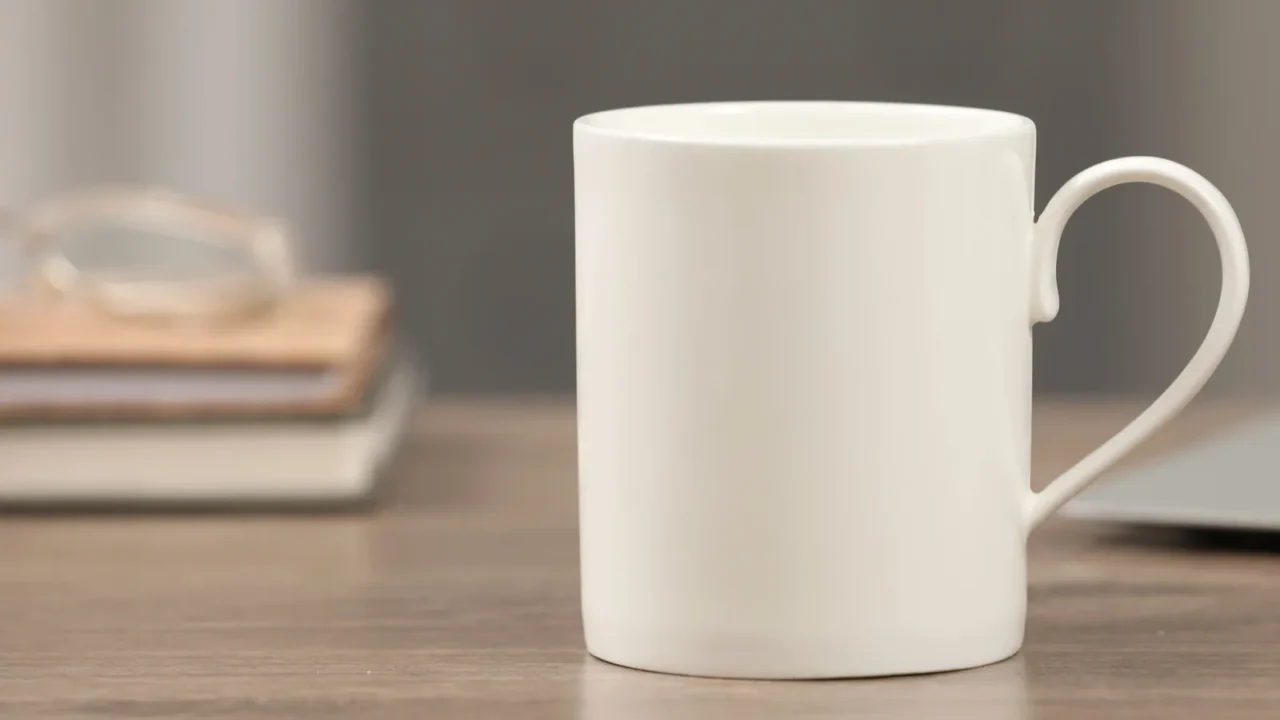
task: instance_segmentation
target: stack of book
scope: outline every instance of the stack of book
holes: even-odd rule
[[[389,330],[389,293],[383,283],[370,277],[308,281],[269,315],[241,324],[212,327],[151,324],[113,317],[87,309],[12,298],[0,305],[0,503],[131,502],[343,501],[365,497],[373,487],[403,438],[422,384],[411,359]]]

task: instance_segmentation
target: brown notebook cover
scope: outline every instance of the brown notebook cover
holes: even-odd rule
[[[309,280],[270,314],[241,324],[208,327],[153,324],[109,316],[88,308],[44,302],[34,298],[10,298],[0,303],[0,374],[36,370],[57,379],[57,373],[126,371],[135,374],[146,369],[179,374],[186,371],[233,374],[240,371],[327,373],[333,375],[323,395],[255,401],[251,398],[224,402],[215,397],[185,403],[181,397],[148,397],[74,400],[63,397],[56,403],[33,401],[30,397],[0,398],[0,419],[50,419],[175,417],[180,418],[341,413],[360,402],[370,381],[386,360],[390,293],[385,283],[373,277]]]
[[[114,317],[89,308],[31,298],[11,298],[0,304],[0,365],[72,365],[97,364],[286,367],[331,367],[352,362],[382,330],[390,302],[386,284],[374,278],[359,277],[308,281],[300,285],[294,294],[269,314],[243,323],[223,326],[165,325]]]

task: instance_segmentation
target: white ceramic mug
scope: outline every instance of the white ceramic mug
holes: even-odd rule
[[[1185,406],[1216,368],[1242,319],[1248,288],[1248,256],[1238,220],[1220,192],[1195,172],[1165,159],[1129,158],[1102,163],[1073,177],[1033,218],[1034,124],[1004,112],[949,107],[837,102],[762,102],[665,106],[606,111],[581,118],[574,125],[582,606],[587,647],[592,654],[617,664],[671,673],[752,678],[820,678],[915,673],[972,667],[1011,657],[1023,642],[1026,600],[1025,540],[1030,530]],[[1223,281],[1218,309],[1205,341],[1175,382],[1137,419],[1038,494],[1029,489],[1032,325],[1056,314],[1055,253],[1064,224],[1084,199],[1125,181],[1155,183],[1180,193],[1205,215],[1222,255]]]

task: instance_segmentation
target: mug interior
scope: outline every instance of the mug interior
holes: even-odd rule
[[[678,142],[744,144],[911,144],[963,140],[1006,135],[1033,130],[1034,124],[1025,117],[1002,111],[936,105],[856,102],[769,101],[761,102],[707,103],[649,106],[603,111],[579,118],[577,126],[613,136]]]

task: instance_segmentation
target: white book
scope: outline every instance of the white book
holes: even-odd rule
[[[411,422],[421,384],[410,360],[402,356],[386,372],[362,410],[345,416],[255,420],[26,423],[9,423],[0,427],[0,503],[11,505],[106,502],[175,503],[278,502],[326,502],[356,500],[368,494],[398,447]]]
[[[346,368],[274,368],[134,367],[30,366],[0,368],[0,409],[12,406],[61,407],[78,408],[128,403],[148,405],[218,403],[226,405],[315,402],[339,392],[348,373]]]

